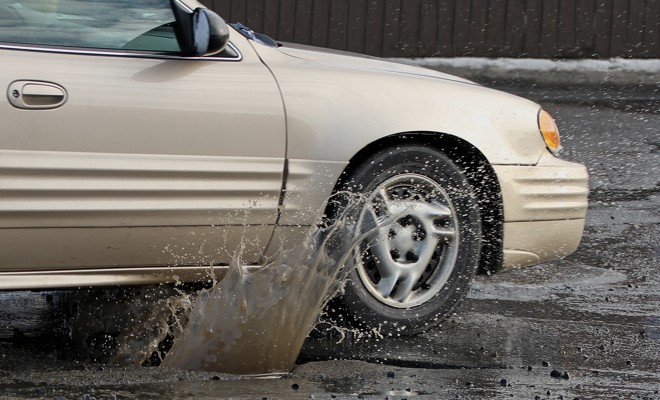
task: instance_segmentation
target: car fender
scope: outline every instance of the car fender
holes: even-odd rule
[[[546,147],[539,132],[537,118],[540,107],[531,101],[464,81],[438,78],[434,71],[411,67],[403,69],[398,64],[346,56],[336,55],[337,63],[322,62],[289,56],[276,49],[255,44],[256,49],[277,80],[286,106],[288,139],[287,158],[292,159],[346,161],[367,145],[384,137],[405,132],[435,132],[453,135],[466,141],[481,151],[491,164],[514,164],[531,165],[536,164]],[[343,59],[358,60],[352,63],[342,63]],[[382,67],[388,64],[394,66],[390,71]]]

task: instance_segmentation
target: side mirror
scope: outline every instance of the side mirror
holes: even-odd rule
[[[175,31],[178,43],[184,56],[199,57],[218,53],[224,49],[229,39],[229,30],[228,26],[222,18],[215,13],[205,8],[198,8],[192,11],[188,6],[177,0],[169,0],[175,17]]]

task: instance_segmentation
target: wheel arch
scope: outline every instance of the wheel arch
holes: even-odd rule
[[[346,182],[352,171],[364,163],[379,150],[409,144],[431,146],[446,155],[466,172],[468,180],[476,190],[477,200],[480,210],[483,237],[478,272],[483,273],[490,273],[501,269],[503,261],[503,206],[500,186],[494,170],[483,153],[477,148],[468,142],[460,138],[449,134],[437,132],[403,132],[382,138],[369,144],[363,148],[350,159],[346,167],[340,175],[333,189],[333,193],[337,192]]]

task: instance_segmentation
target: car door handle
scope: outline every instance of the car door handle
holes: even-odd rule
[[[53,109],[61,106],[67,101],[67,92],[63,87],[54,83],[39,81],[19,80],[11,83],[8,89],[7,96],[11,104],[15,107],[22,109]]]

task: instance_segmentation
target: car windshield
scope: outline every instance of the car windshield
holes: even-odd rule
[[[161,51],[179,51],[172,25],[174,18],[168,1],[162,0],[100,1],[66,0],[0,0],[0,41],[13,43],[112,49]]]

